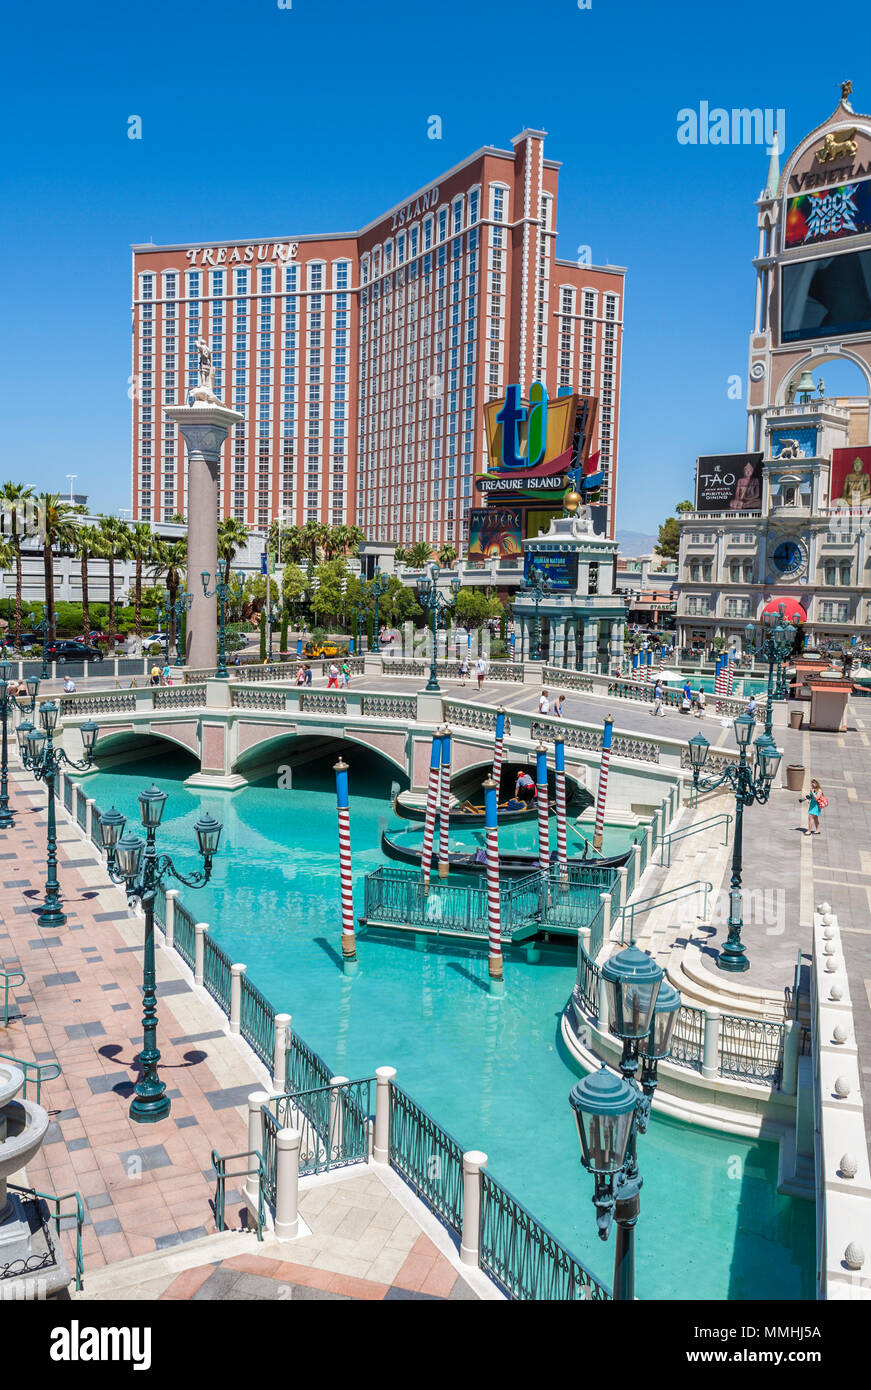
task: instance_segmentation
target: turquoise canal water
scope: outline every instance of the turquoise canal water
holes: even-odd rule
[[[490,997],[484,950],[396,933],[362,931],[358,938],[359,970],[352,979],[341,973],[335,797],[329,761],[293,770],[293,790],[278,790],[274,778],[235,792],[193,792],[181,783],[195,768],[183,755],[120,765],[88,779],[88,791],[102,811],[115,803],[138,828],[137,793],[152,781],[169,793],[158,844],[186,871],[199,866],[192,826],[202,806],[223,820],[224,830],[212,880],[203,890],[180,889],[181,899],[275,1005],[293,1015],[293,1028],[335,1071],[353,1077],[371,1075],[377,1065],[395,1065],[399,1082],[463,1147],[484,1149],[491,1172],[609,1286],[613,1268],[613,1237],[606,1247],[596,1237],[591,1178],[582,1170],[568,1093],[579,1073],[562,1045],[558,1024],[576,974],[574,954],[568,945],[506,951],[504,997]],[[771,1143],[739,1139],[656,1117],[638,1147],[644,1182],[637,1246],[637,1292],[642,1299],[811,1299],[814,1245],[812,1204],[776,1194],[777,1148]],[[362,911],[362,878],[381,863],[380,830],[397,824],[389,801],[394,772],[375,755],[353,750],[351,827],[357,914]],[[625,843],[626,828],[617,827],[605,840],[606,853]]]

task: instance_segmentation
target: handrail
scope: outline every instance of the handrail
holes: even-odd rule
[[[707,818],[703,820],[667,833],[663,836],[660,848],[660,866],[665,867],[670,867],[671,861],[671,846],[674,841],[683,839],[719,823],[725,823],[725,830],[723,844],[728,843],[728,828],[733,818],[731,814],[723,812]]]
[[[83,1287],[84,1263],[82,1247],[82,1232],[85,1215],[84,1206],[81,1194],[77,1191],[60,1194],[46,1193],[33,1188],[24,1187],[10,1182],[8,1188],[15,1191],[29,1195],[54,1204],[55,1208],[53,1217],[57,1234],[60,1234],[61,1203],[73,1199],[76,1204],[76,1238],[75,1283],[76,1290],[81,1291]]]
[[[708,894],[713,890],[713,884],[707,881],[696,880],[627,905],[620,909],[620,941],[626,945],[626,920],[630,920],[630,941],[634,941],[635,931],[635,915],[639,910],[643,913],[649,912],[654,905],[661,906],[698,892],[703,895],[702,914],[706,914]]]
[[[26,977],[24,972],[18,971],[6,972],[0,969],[0,987],[3,991],[3,1024],[4,1028],[8,1027],[8,1000],[10,987],[14,987],[26,983]]]
[[[211,1149],[211,1161],[216,1174],[215,1215],[217,1230],[225,1230],[226,1178],[246,1177],[256,1173],[258,1177],[258,1207],[256,1219],[256,1230],[258,1242],[263,1240],[262,1232],[265,1219],[264,1193],[265,1169],[263,1156],[259,1150],[245,1151],[223,1156]],[[228,1173],[225,1165],[237,1159],[249,1159],[253,1157],[257,1160],[257,1164]]]
[[[21,1095],[27,1100],[27,1090],[31,1072],[36,1072],[36,1104],[40,1103],[42,1082],[57,1079],[62,1073],[60,1063],[56,1061],[43,1063],[15,1057],[9,1054],[0,1054],[0,1060],[11,1062],[23,1071],[25,1080]],[[57,1068],[52,1075],[45,1075],[46,1071],[52,1067]]]

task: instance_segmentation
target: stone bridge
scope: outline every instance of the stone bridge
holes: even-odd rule
[[[232,789],[262,778],[271,771],[344,749],[352,762],[355,745],[382,756],[415,789],[423,790],[427,783],[432,732],[445,723],[453,733],[452,772],[491,760],[496,717],[494,705],[420,691],[379,690],[377,678],[366,679],[371,688],[329,691],[263,682],[206,680],[177,686],[61,695],[61,739],[70,756],[81,757],[80,724],[91,717],[99,724],[98,763],[102,767],[144,756],[161,742],[181,748],[198,760],[199,767],[187,784]],[[659,805],[671,786],[688,778],[685,742],[619,728],[614,733],[608,801],[612,807],[640,811]],[[565,738],[567,769],[595,795],[601,754],[602,725],[556,720],[511,709],[506,724],[505,757],[517,761],[532,759],[539,740],[550,744],[559,729]]]

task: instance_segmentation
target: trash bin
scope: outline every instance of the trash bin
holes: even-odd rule
[[[786,786],[789,791],[802,792],[805,772],[805,768],[801,765],[788,765],[786,769]]]
[[[800,729],[802,725],[803,715],[803,709],[792,709],[789,713],[789,720],[790,728],[795,729]]]

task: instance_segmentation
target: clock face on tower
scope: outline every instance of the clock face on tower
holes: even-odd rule
[[[778,542],[771,553],[771,563],[778,574],[785,576],[793,574],[803,567],[805,560],[805,550],[800,540],[793,538],[786,538]]]

